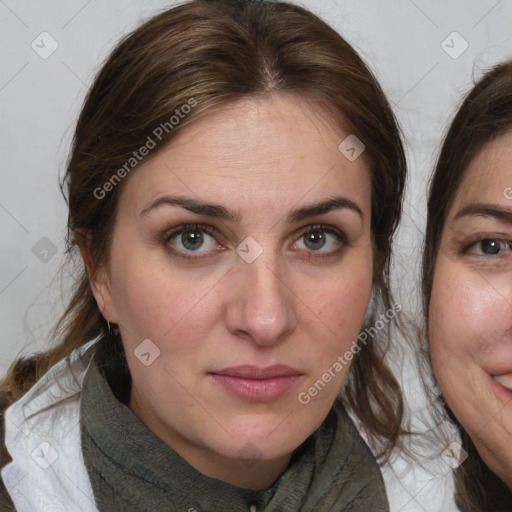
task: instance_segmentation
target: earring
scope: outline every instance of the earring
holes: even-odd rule
[[[111,336],[113,333],[110,322],[107,320],[107,321],[108,332]]]

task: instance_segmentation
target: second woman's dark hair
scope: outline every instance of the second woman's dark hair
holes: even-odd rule
[[[512,61],[497,66],[476,83],[461,105],[445,137],[430,185],[427,212],[427,224],[423,260],[423,307],[428,326],[429,309],[435,266],[441,237],[449,208],[471,161],[486,145],[498,137],[512,130]],[[482,460],[469,436],[445,403],[446,413],[457,426],[462,438],[462,446],[468,453],[468,459],[455,470],[456,500],[462,512],[495,512],[512,510],[512,495],[502,481],[490,471]],[[504,504],[511,504],[508,508],[504,509]]]

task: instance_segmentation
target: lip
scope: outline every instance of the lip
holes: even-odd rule
[[[492,375],[493,380],[498,383],[503,387],[508,390],[512,390],[512,373],[505,373],[507,374],[496,375]]]
[[[490,379],[491,387],[497,395],[509,402],[512,400],[512,390],[506,387],[494,377],[502,377],[506,375],[511,375],[510,373],[506,374],[501,373],[499,374],[490,374]]]
[[[219,384],[230,393],[236,396],[250,401],[261,402],[267,402],[275,400],[287,393],[303,377],[302,373],[295,369],[286,365],[279,364],[267,367],[259,367],[251,365],[247,365],[225,368],[210,373],[215,382]]]

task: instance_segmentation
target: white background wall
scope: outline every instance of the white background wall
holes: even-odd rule
[[[0,46],[0,141],[1,149],[0,224],[2,236],[0,251],[0,373],[4,372],[15,356],[46,346],[48,332],[63,309],[62,282],[55,275],[63,260],[66,208],[58,186],[58,176],[63,172],[73,129],[83,98],[99,65],[119,38],[157,10],[174,4],[160,0],[131,1],[123,0],[69,0],[65,2],[54,0],[0,0],[0,22],[2,42]],[[301,3],[323,17],[356,47],[376,74],[393,104],[405,135],[410,169],[410,177],[403,222],[396,245],[397,256],[393,274],[399,297],[405,308],[418,316],[419,261],[425,217],[425,203],[427,180],[437,153],[441,136],[461,97],[482,70],[503,59],[512,57],[512,2],[505,0],[305,0]],[[44,30],[58,42],[57,50],[44,60],[30,46]],[[456,30],[470,46],[456,59],[447,54],[440,43]],[[464,42],[454,38],[451,52],[459,53]],[[48,254],[41,253],[41,248],[49,250]]]

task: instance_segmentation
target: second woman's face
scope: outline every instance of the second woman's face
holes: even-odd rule
[[[347,134],[332,124],[318,107],[295,97],[274,95],[269,98],[242,101],[207,116],[184,129],[169,146],[132,172],[120,196],[108,272],[100,274],[95,284],[96,296],[106,318],[118,324],[133,380],[130,408],[154,431],[196,467],[223,480],[230,477],[217,471],[221,465],[211,454],[230,458],[275,459],[288,455],[323,422],[350,368],[335,362],[350,348],[362,325],[372,288],[371,181],[364,155],[351,162],[337,148]]]
[[[446,219],[436,263],[430,307],[429,333],[432,362],[437,380],[450,408],[469,434],[488,466],[512,487],[512,133],[508,133],[489,144],[473,159],[466,172]]]

